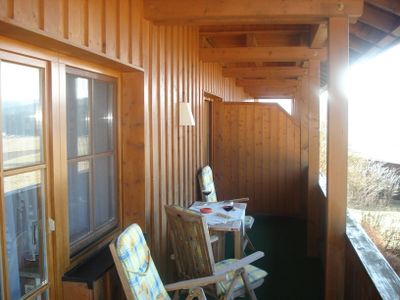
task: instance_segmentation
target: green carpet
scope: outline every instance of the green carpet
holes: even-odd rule
[[[255,290],[258,299],[277,299],[281,300],[288,299],[323,299],[323,274],[321,261],[317,259],[308,258],[306,254],[306,225],[304,221],[289,218],[262,216],[257,216],[252,229],[248,234],[256,249],[265,253],[265,257],[254,263],[254,265],[267,271],[268,275],[265,280],[263,285]],[[233,241],[231,236],[227,234],[226,245],[226,258],[233,257]]]

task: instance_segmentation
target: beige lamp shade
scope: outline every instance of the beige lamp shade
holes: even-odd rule
[[[179,125],[182,126],[195,126],[195,122],[191,109],[190,103],[186,102],[180,102],[179,105]]]

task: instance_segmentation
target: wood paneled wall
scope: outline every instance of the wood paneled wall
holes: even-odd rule
[[[143,18],[142,0],[109,0],[105,1],[87,0],[0,0],[0,34],[52,50],[127,72],[123,77],[124,83],[139,76],[127,74],[133,69],[144,71],[144,99],[143,108],[145,128],[144,136],[145,156],[144,201],[133,196],[131,202],[124,203],[125,219],[130,221],[137,216],[138,222],[144,223],[151,247],[153,257],[161,269],[162,273],[166,272],[168,243],[166,223],[163,206],[167,204],[176,204],[187,205],[196,199],[196,172],[203,163],[202,143],[203,91],[216,95],[227,101],[240,100],[247,97],[241,88],[236,87],[234,80],[223,77],[221,66],[215,63],[202,63],[199,59],[199,45],[198,28],[189,26],[156,26]],[[196,127],[180,127],[178,123],[178,105],[180,101],[190,102],[196,122]],[[129,140],[127,146],[134,144],[133,133],[128,133]],[[140,186],[142,178],[136,178],[132,186]],[[135,195],[134,191],[123,191],[124,195]],[[137,167],[142,166],[143,161],[138,161]],[[124,118],[127,118],[126,111],[122,111]],[[141,88],[136,81],[134,87]],[[141,94],[130,91],[132,95]],[[137,153],[131,154],[138,157]]]
[[[303,215],[300,191],[300,128],[291,117],[277,105],[273,104],[243,103],[223,103],[213,102],[213,165],[217,194],[219,200],[249,196],[248,211],[255,213],[298,216]]]
[[[101,1],[96,0],[0,0],[0,21],[6,24],[14,25],[17,28],[33,32],[29,37],[15,29],[13,34],[20,34],[19,38],[35,43],[34,34],[47,37],[51,40],[55,40],[111,59],[122,63],[141,67],[143,63],[142,42],[142,0],[128,0],[124,1],[114,0]],[[74,49],[70,47],[61,49],[58,44],[50,42],[45,46],[74,54]]]
[[[147,113],[145,122],[146,168],[147,178],[146,183],[147,225],[151,238],[153,254],[156,260],[161,259],[160,265],[166,266],[166,256],[168,244],[166,220],[164,212],[164,204],[178,204],[186,206],[197,199],[196,190],[197,183],[196,172],[203,164],[202,142],[203,98],[203,90],[227,100],[240,100],[246,96],[235,86],[234,81],[222,77],[222,71],[219,65],[200,62],[198,57],[199,41],[197,29],[192,27],[184,26],[156,26],[144,21],[143,26],[143,37],[144,68],[146,73],[145,86]],[[178,123],[179,116],[178,102],[191,102],[192,111],[197,124],[193,127],[181,127]]]

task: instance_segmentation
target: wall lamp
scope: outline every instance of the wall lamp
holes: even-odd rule
[[[179,125],[182,126],[195,126],[195,122],[191,109],[190,103],[186,102],[180,102],[179,105]]]

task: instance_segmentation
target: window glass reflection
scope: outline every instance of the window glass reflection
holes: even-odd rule
[[[11,299],[18,299],[46,283],[47,279],[45,247],[44,198],[41,171],[34,171],[4,178],[4,194],[6,217],[6,241],[7,261],[9,284]]]
[[[67,77],[67,90],[66,94],[67,100],[67,114],[68,124],[67,128],[68,150],[68,158],[72,158],[89,154],[90,150],[89,137],[89,123],[90,119],[89,110],[89,81],[88,79],[68,74]]]
[[[68,186],[69,208],[69,217],[70,239],[71,244],[73,244],[85,236],[90,230],[90,201],[89,187],[90,161],[81,161],[79,162],[70,162],[68,169]]]
[[[15,168],[35,164],[42,162],[43,155],[42,144],[42,105],[43,101],[42,70],[38,68],[20,65],[6,62],[1,62],[0,75],[2,107],[3,163],[5,169]]]

